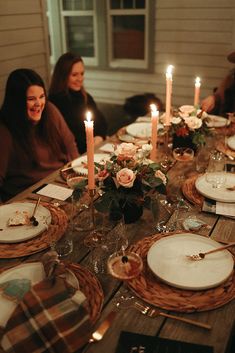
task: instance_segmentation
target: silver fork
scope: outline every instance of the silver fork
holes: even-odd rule
[[[149,317],[154,318],[158,316],[161,316],[173,319],[184,322],[190,324],[206,329],[211,329],[211,325],[200,322],[193,320],[177,316],[163,312],[160,311],[156,309],[141,303],[137,301],[135,301],[133,305],[134,307],[135,308],[143,314]]]

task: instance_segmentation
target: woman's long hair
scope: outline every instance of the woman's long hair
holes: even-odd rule
[[[55,65],[51,80],[50,88],[49,89],[49,95],[53,95],[61,93],[66,95],[69,96],[68,80],[74,64],[80,62],[84,64],[83,60],[80,55],[77,55],[73,53],[69,52],[68,52],[60,56],[60,57]],[[82,86],[81,91],[84,97],[86,103],[87,101],[87,94],[84,88]]]
[[[45,85],[41,77],[34,71],[30,69],[23,69],[14,70],[9,76],[6,85],[5,95],[0,112],[0,120],[8,129],[11,133],[14,139],[16,139],[25,150],[27,152],[31,148],[32,159],[36,161],[36,147],[33,142],[32,137],[32,131],[34,131],[52,148],[53,152],[58,153],[59,149],[59,143],[58,132],[54,125],[53,121],[48,114],[47,99],[45,105],[41,118],[37,125],[34,126],[29,119],[27,112],[27,91],[30,86],[34,85],[42,87],[46,95]]]

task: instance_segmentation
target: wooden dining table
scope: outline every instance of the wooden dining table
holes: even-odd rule
[[[137,297],[140,301],[144,302],[139,293],[132,290],[128,284],[113,278],[108,272],[95,274],[102,287],[104,298],[103,307],[98,319],[94,325],[94,331],[111,311],[116,311],[116,316],[101,341],[87,344],[78,352],[87,353],[115,353],[121,332],[125,331],[138,334],[191,343],[212,346],[214,353],[231,353],[235,351],[235,300],[231,300],[216,307],[210,305],[210,300],[206,309],[194,310],[165,310],[160,307],[164,312],[211,325],[211,329],[206,329],[172,319],[161,316],[151,318],[132,307],[124,308],[118,308],[116,304],[122,293],[128,291]],[[190,210],[202,220],[207,226],[200,229],[197,234],[217,240],[222,239],[226,242],[235,241],[235,218],[227,217],[201,211],[201,208],[191,204]],[[126,232],[128,237],[129,245],[134,247],[139,242],[156,235],[153,227],[152,214],[147,209],[141,218],[134,223],[126,225]],[[79,264],[94,273],[92,262],[92,251],[83,244],[88,231],[79,231],[73,233],[73,240],[74,248],[72,253],[66,257],[65,261]],[[179,185],[180,176],[190,177],[196,175],[195,166],[195,161],[188,163],[174,162],[168,171],[169,184],[167,192],[170,198],[174,195]],[[36,200],[38,196],[34,191],[43,185],[50,183],[67,187],[66,182],[60,170],[58,170],[13,198],[8,202]],[[37,262],[48,249],[44,249],[31,255],[12,258],[0,258],[0,264],[1,270],[29,260]],[[42,202],[47,202],[55,204],[66,211],[69,206],[69,201],[59,201],[42,195]],[[169,214],[163,207],[161,217],[166,217],[166,222],[170,223],[175,213]],[[113,137],[103,143],[113,143],[116,139]],[[187,217],[189,213],[185,212],[182,217]],[[160,236],[167,236],[166,232]],[[186,201],[189,206],[191,203]]]

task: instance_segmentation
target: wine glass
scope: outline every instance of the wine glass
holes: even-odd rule
[[[96,273],[102,273],[106,272],[107,268],[107,262],[109,255],[120,250],[125,251],[128,245],[128,240],[126,232],[126,228],[122,211],[116,210],[109,214],[105,213],[95,213],[95,221],[94,228],[84,240],[84,244],[91,249],[92,253],[91,260],[92,258],[92,265]]]
[[[90,230],[92,227],[92,222],[89,210],[89,201],[87,189],[86,187],[87,183],[87,178],[83,176],[77,175],[76,173],[72,173],[67,176],[67,185],[73,190],[71,197],[70,213],[70,217],[73,221],[73,226],[75,231],[81,231]]]

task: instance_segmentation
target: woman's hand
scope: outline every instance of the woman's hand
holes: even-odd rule
[[[214,95],[210,95],[201,102],[201,106],[202,110],[206,112],[210,112],[215,106],[215,99]]]
[[[103,138],[100,136],[95,136],[94,139],[94,145],[97,146],[103,142]]]

